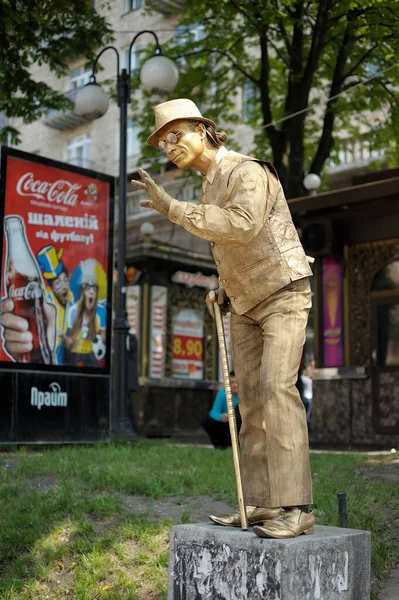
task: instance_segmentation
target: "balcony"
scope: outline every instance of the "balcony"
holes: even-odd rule
[[[385,149],[373,149],[370,142],[366,139],[358,139],[354,140],[350,139],[344,139],[342,140],[338,140],[339,147],[338,156],[338,162],[329,161],[327,165],[327,171],[328,175],[333,175],[347,171],[354,171],[368,167],[369,164],[374,161],[383,161],[385,157]]]
[[[164,15],[168,15],[177,11],[181,10],[183,7],[183,0],[157,0],[156,5],[156,11]]]
[[[65,110],[51,110],[46,116],[44,120],[44,124],[49,127],[61,131],[72,129],[90,121],[87,118],[76,115],[73,111],[73,109],[67,109]],[[74,103],[77,92],[79,88],[75,88],[68,91],[65,95],[72,103]]]

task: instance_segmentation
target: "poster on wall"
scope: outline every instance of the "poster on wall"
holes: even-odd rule
[[[87,372],[110,373],[110,307],[111,289],[110,268],[112,256],[112,178],[4,147],[2,151],[2,203],[1,285],[0,367],[23,369],[60,370],[83,369]]]
[[[176,313],[173,318],[172,323],[172,367],[173,377],[198,380],[203,379],[204,355],[204,317],[202,313],[193,309],[186,308]]]
[[[343,321],[342,298],[342,268],[340,260],[334,257],[323,258],[322,267],[322,286],[323,308],[323,363],[324,367],[337,367],[343,365]]]
[[[159,379],[165,376],[166,343],[167,307],[167,287],[154,285],[151,288],[151,319],[150,323],[151,339],[150,345],[149,378]]]
[[[140,331],[141,315],[140,311],[141,293],[141,286],[137,285],[132,285],[126,287],[126,308],[128,317],[129,329],[129,333],[134,334],[139,342],[140,339]]]

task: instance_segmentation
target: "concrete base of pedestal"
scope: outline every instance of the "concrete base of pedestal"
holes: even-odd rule
[[[370,600],[370,534],[366,531],[319,526],[315,526],[315,533],[290,540],[277,540],[258,538],[251,530],[244,532],[239,529],[218,526],[213,524],[200,523],[174,526],[171,533],[168,600]]]

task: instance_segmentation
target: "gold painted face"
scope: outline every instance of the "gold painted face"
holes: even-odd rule
[[[169,159],[177,165],[179,169],[195,168],[205,149],[205,144],[204,140],[205,134],[199,126],[193,131],[190,122],[181,120],[183,121],[176,121],[165,127],[163,131],[159,134],[159,147],[165,152]]]

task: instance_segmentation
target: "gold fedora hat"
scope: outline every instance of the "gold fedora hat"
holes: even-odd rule
[[[161,103],[154,108],[155,118],[155,131],[147,138],[147,143],[152,146],[158,148],[158,132],[166,125],[174,121],[182,119],[201,122],[208,124],[215,128],[216,126],[214,122],[202,116],[202,115],[195,103],[188,99],[182,98],[184,99],[177,99]]]

